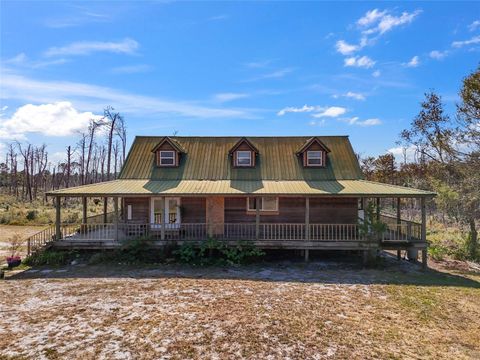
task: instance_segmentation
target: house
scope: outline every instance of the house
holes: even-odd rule
[[[425,191],[363,180],[358,161],[347,136],[283,137],[225,137],[137,136],[134,141],[118,180],[52,191],[46,195],[57,198],[57,214],[54,241],[56,246],[83,247],[115,247],[123,240],[146,234],[159,246],[172,242],[179,244],[186,241],[199,242],[211,237],[231,243],[241,240],[250,240],[262,248],[301,249],[307,258],[310,249],[360,250],[366,252],[381,249],[409,250],[410,257],[416,257],[420,249],[426,262],[426,221],[425,199],[436,194]],[[363,217],[366,200],[377,205],[376,216],[387,224],[387,229],[375,242],[359,230],[358,219]],[[103,224],[89,224],[86,215],[86,197],[113,199],[114,209],[113,221],[108,222],[106,216]],[[60,197],[82,197],[84,206],[82,226],[77,228],[61,224]],[[400,198],[413,198],[420,199],[422,212],[421,224],[400,219]],[[392,198],[397,205],[397,216],[389,217],[381,214],[380,198]]]

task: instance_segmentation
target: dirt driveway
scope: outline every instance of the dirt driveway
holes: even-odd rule
[[[355,264],[315,261],[308,264],[286,262],[268,263],[254,266],[222,268],[191,268],[177,265],[149,267],[103,266],[77,265],[58,268],[37,268],[20,273],[0,283],[0,358],[91,359],[195,359],[200,358],[293,359],[358,359],[379,358],[480,359],[480,275],[467,277],[433,271],[422,273],[416,265],[390,260],[385,269],[365,271]]]

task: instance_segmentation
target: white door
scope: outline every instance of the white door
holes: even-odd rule
[[[181,220],[180,215],[180,198],[165,197],[164,207],[162,207],[162,198],[151,198],[151,220],[152,228],[161,228],[162,222],[162,217],[164,218],[165,228],[168,229],[174,229],[180,227]]]

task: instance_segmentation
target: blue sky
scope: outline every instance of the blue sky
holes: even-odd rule
[[[408,125],[417,112],[424,93],[433,88],[442,95],[448,109],[453,113],[461,79],[477,67],[480,59],[480,4],[472,2],[260,2],[82,2],[2,1],[1,8],[0,154],[8,142],[17,139],[46,144],[55,159],[61,159],[64,147],[77,141],[77,132],[84,129],[89,119],[100,114],[105,106],[112,105],[126,117],[130,143],[136,135],[171,135],[175,130],[181,135],[349,135],[356,151],[364,155],[377,155],[395,147],[399,132]]]

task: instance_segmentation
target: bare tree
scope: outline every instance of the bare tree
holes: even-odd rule
[[[121,117],[120,113],[114,111],[113,107],[110,106],[104,109],[104,124],[108,126],[108,134],[107,157],[107,180],[110,180],[111,166],[111,159],[113,143],[113,137],[116,132],[117,121],[118,123],[122,117]]]

